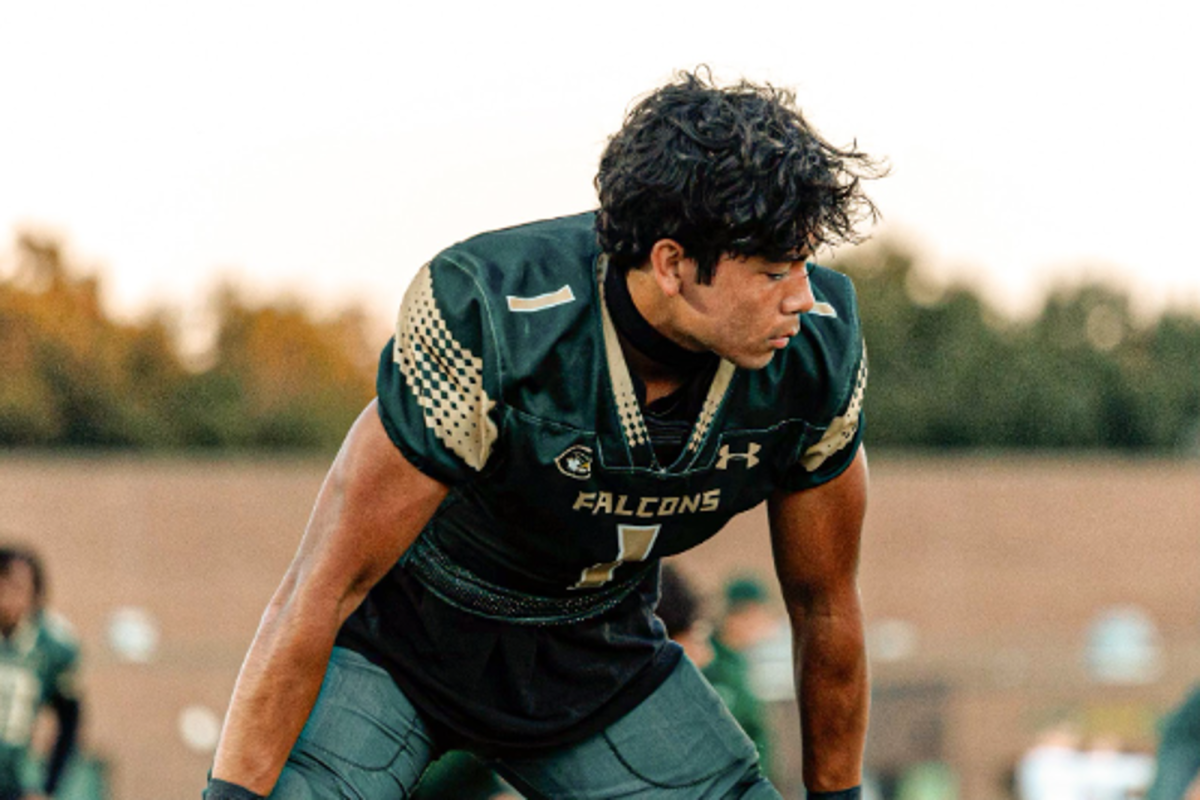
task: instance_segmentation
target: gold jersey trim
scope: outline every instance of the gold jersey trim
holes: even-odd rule
[[[722,359],[719,364],[690,438],[687,446],[688,452],[694,452],[700,448],[709,429],[725,396],[736,369],[735,365],[727,359]]]
[[[626,441],[632,448],[649,443],[648,431],[641,413],[632,380],[621,347],[619,338],[608,311],[604,286],[608,265],[607,258],[601,257],[597,266],[597,278],[607,364],[619,418]]]

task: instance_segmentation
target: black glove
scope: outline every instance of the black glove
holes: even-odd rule
[[[264,796],[255,793],[241,786],[221,780],[210,778],[207,787],[202,796],[202,800],[265,800]]]
[[[861,800],[862,796],[862,786],[857,786],[852,788],[831,792],[808,792],[807,795],[808,800]]]

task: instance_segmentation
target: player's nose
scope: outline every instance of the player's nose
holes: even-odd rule
[[[785,295],[782,305],[782,311],[786,314],[802,314],[811,310],[815,302],[808,276],[802,271],[790,281],[789,292]]]

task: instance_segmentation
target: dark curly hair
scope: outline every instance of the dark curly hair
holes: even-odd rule
[[[611,138],[601,158],[595,184],[601,204],[596,226],[599,243],[615,267],[624,271],[645,262],[655,242],[666,237],[677,241],[698,264],[700,281],[708,282],[721,256],[761,256],[773,261],[791,260],[819,246],[861,241],[856,229],[861,221],[878,218],[878,210],[862,190],[861,180],[885,175],[886,167],[855,148],[839,149],[824,141],[803,118],[792,91],[743,81],[727,88],[716,87],[707,66],[677,74],[674,81],[648,95],[629,112],[620,131]]]
[[[41,608],[45,598],[45,576],[41,561],[37,554],[31,548],[15,545],[2,545],[0,549],[0,576],[7,576],[14,562],[22,562],[27,564],[32,573],[35,609]]]

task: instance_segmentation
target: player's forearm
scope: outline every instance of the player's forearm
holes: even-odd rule
[[[832,610],[812,610],[794,621],[797,678],[803,743],[803,772],[808,791],[834,791],[860,785],[862,777],[862,760],[867,728],[869,701],[869,682],[860,609],[856,600]]]
[[[262,795],[270,793],[315,702],[328,664],[339,622],[337,614],[330,612],[305,613],[295,598],[269,606],[238,676],[213,766],[213,777],[240,785]]]

